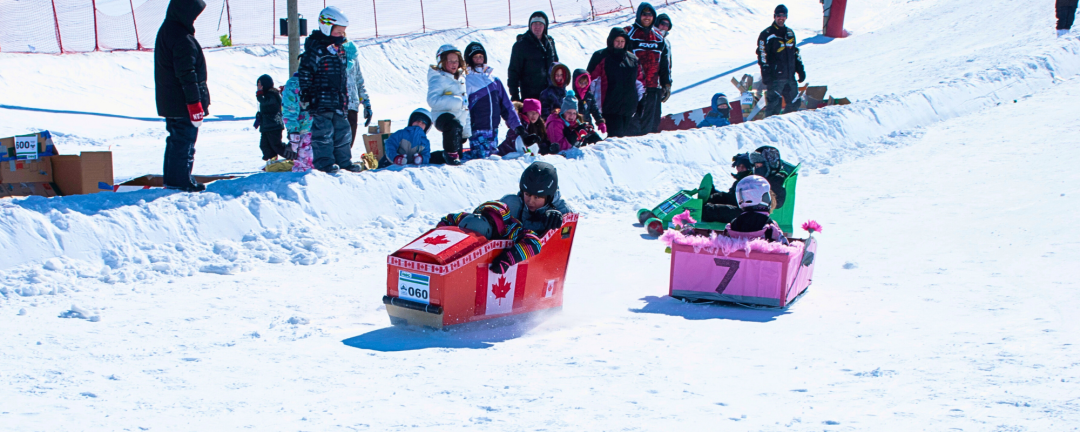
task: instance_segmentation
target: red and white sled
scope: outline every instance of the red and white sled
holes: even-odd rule
[[[500,275],[489,271],[490,263],[501,251],[514,243],[507,240],[490,240],[454,227],[440,227],[429,231],[388,257],[387,292],[383,299],[392,324],[421,326],[442,329],[447,327],[561,308],[562,304],[564,279],[579,215],[568,213],[560,229],[549,230],[541,240],[541,253],[524,262],[516,264]]]

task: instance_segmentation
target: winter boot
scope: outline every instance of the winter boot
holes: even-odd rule
[[[340,168],[337,164],[333,164],[331,165],[325,169],[319,169],[322,171],[328,173],[334,173],[340,170]]]

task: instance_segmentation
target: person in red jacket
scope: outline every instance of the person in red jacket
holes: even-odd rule
[[[656,10],[651,4],[644,2],[639,5],[636,20],[634,24],[625,28],[629,39],[629,45],[628,50],[638,58],[643,74],[643,83],[646,89],[643,99],[639,104],[636,117],[637,135],[659,132],[659,127],[661,115],[661,102],[664,98],[664,92],[670,92],[671,83],[670,68],[668,64],[669,58],[665,41],[663,34],[653,26],[656,16]]]

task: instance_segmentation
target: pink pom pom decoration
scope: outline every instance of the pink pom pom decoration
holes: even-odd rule
[[[811,233],[823,231],[821,225],[814,220],[809,220],[802,225],[802,229]]]
[[[686,227],[696,223],[697,221],[692,218],[690,210],[685,210],[684,212],[678,215],[673,217],[671,225],[678,227]]]

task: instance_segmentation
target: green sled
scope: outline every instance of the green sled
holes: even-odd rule
[[[680,191],[666,199],[653,209],[639,209],[637,213],[638,220],[647,230],[650,236],[658,237],[669,227],[674,217],[688,210],[694,220],[700,221],[703,204],[708,200],[710,192],[713,188],[713,179],[712,174],[706,174],[697,189]],[[796,183],[801,165],[794,165],[782,161],[782,170],[788,175],[783,185],[786,192],[785,205],[774,210],[771,215],[772,219],[778,223],[783,231],[789,235],[794,231],[792,223],[794,215]],[[726,223],[712,222],[697,222],[693,227],[697,229],[720,231],[726,229]]]

